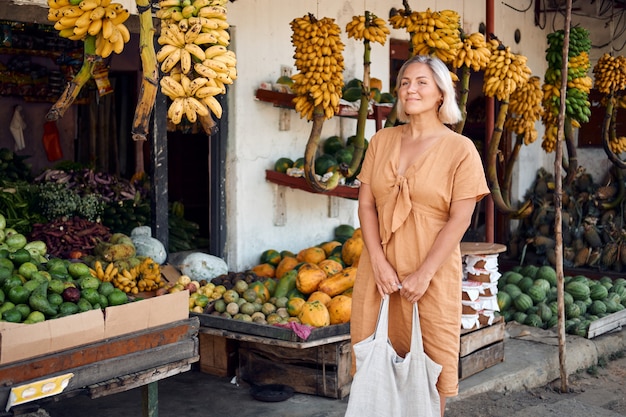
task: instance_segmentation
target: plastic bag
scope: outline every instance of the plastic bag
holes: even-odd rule
[[[47,156],[48,160],[52,162],[63,158],[63,154],[60,142],[59,132],[56,125],[56,122],[52,121],[47,121],[44,125],[43,143]]]

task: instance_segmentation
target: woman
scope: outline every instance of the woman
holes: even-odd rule
[[[462,262],[459,243],[470,224],[477,201],[489,193],[480,156],[471,140],[452,131],[445,125],[457,123],[462,117],[455,99],[455,90],[447,67],[437,58],[417,55],[406,62],[398,73],[398,120],[404,124],[379,131],[371,140],[358,178],[361,182],[358,211],[365,247],[360,259],[353,294],[351,326],[351,337],[353,345],[371,335],[375,328],[381,297],[390,296],[389,337],[398,354],[404,356],[410,349],[411,325],[413,303],[418,302],[424,349],[428,356],[443,367],[437,384],[443,417],[446,397],[458,395],[458,365],[461,322]]]

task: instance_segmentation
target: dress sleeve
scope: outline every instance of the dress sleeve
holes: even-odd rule
[[[454,175],[454,178],[451,201],[455,201],[470,198],[475,198],[477,202],[490,193],[486,178],[484,168],[480,156],[473,143],[468,139],[467,141],[465,155],[461,158]]]

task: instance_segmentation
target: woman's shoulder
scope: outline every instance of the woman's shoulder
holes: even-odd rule
[[[469,151],[473,152],[477,151],[476,144],[468,137],[451,130],[450,130],[449,134],[444,137],[450,148],[456,149],[464,153]]]
[[[378,145],[383,143],[386,144],[392,143],[396,139],[401,138],[401,126],[394,126],[392,127],[388,127],[378,130],[372,137],[370,141],[370,145]]]

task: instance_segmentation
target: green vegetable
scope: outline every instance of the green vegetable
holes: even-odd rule
[[[289,292],[293,290],[296,286],[297,270],[292,270],[285,273],[279,281],[274,294],[276,298],[282,297],[286,297]]]
[[[58,311],[56,307],[50,304],[47,298],[47,294],[48,282],[44,282],[39,285],[31,294],[28,300],[30,307],[34,310],[40,311],[45,315],[49,317],[56,315]]]

